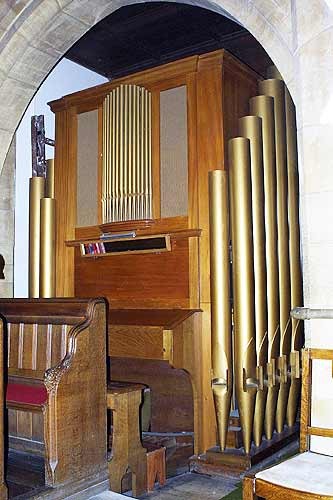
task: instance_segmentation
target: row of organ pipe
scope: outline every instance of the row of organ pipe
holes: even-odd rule
[[[211,264],[212,331],[212,385],[217,418],[220,448],[225,450],[233,391],[239,413],[245,453],[250,453],[251,445],[260,446],[263,436],[270,440],[275,430],[281,434],[286,423],[290,427],[295,424],[300,390],[299,352],[303,341],[303,334],[297,322],[290,319],[290,309],[302,305],[302,286],[300,260],[298,206],[298,178],[295,107],[282,79],[272,78],[259,83],[259,95],[249,100],[250,115],[239,119],[239,137],[229,140],[229,171],[218,170],[210,172]]]
[[[46,177],[40,176],[34,176],[30,178],[29,185],[29,297],[34,298],[49,298],[55,296],[55,230],[56,204],[54,196],[54,159],[47,160]]]
[[[121,85],[109,93],[106,97],[103,104],[103,163],[102,186],[102,211],[103,223],[131,220],[146,219],[152,218],[152,182],[151,105],[151,94],[147,89],[134,85]]]

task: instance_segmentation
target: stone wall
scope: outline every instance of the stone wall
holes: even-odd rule
[[[13,258],[14,236],[14,212],[15,208],[14,204],[15,200],[15,140],[14,138],[8,152],[0,177],[0,229],[0,253],[4,260],[5,265],[4,270],[5,279],[0,279],[0,297],[13,297]]]

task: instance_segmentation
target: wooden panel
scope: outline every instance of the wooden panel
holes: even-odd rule
[[[8,431],[9,435],[14,436],[18,435],[17,434],[17,427],[16,410],[8,409]]]
[[[172,432],[193,431],[193,404],[191,383],[188,375],[183,370],[173,369],[167,362],[146,360],[132,359],[112,358],[111,369],[111,378],[114,380],[122,380],[147,384],[151,389],[152,407],[151,430],[154,432]]]
[[[65,246],[65,240],[74,239],[76,219],[76,157],[77,123],[76,116],[73,109],[60,112],[56,119],[55,142],[56,140],[55,153],[55,197],[57,201],[56,206],[56,293],[58,297],[74,296],[74,250]]]
[[[28,369],[33,369],[33,362],[32,360],[34,351],[33,346],[33,335],[34,325],[24,325],[24,329],[22,329],[22,335],[20,335],[19,362],[19,368]]]
[[[121,326],[114,326],[110,323],[108,332],[109,342],[109,355],[113,357],[125,357],[148,359],[155,359],[162,360],[166,359],[163,340],[163,329],[159,327]]]
[[[52,329],[52,325],[38,325],[37,348],[36,369],[41,371],[45,371],[47,369],[51,367],[51,340],[49,330]]]
[[[17,368],[18,366],[19,338],[19,333],[20,325],[16,324],[8,324],[8,368],[13,367]]]
[[[146,299],[156,303],[167,304],[173,301],[179,301],[184,306],[188,305],[189,289],[189,282],[188,271],[189,267],[188,254],[188,239],[182,239],[172,242],[172,251],[159,254],[146,254],[110,256],[99,259],[82,259],[78,250],[76,250],[75,265],[75,274],[76,278],[75,289],[75,296],[107,296],[111,306],[116,299],[118,306],[122,301],[125,307],[135,299],[137,307],[140,302],[144,308]]]
[[[41,413],[33,413],[32,416],[32,438],[34,441],[43,442],[43,434],[44,436],[43,429],[44,424],[43,419],[43,414]]]
[[[24,411],[17,411],[17,435],[25,438],[31,440],[32,436],[32,413]]]

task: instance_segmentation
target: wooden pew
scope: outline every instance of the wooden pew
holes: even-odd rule
[[[0,311],[5,319],[8,339],[8,380],[6,402],[9,413],[9,432],[17,435],[20,419],[27,413],[33,430],[34,415],[42,416],[45,450],[45,483],[52,487],[79,482],[82,488],[107,478],[106,403],[106,305],[104,299],[0,299]]]
[[[5,481],[4,454],[4,403],[5,405],[4,396],[4,345],[4,334],[3,321],[0,316],[0,499],[5,500],[8,498],[8,494],[7,487]]]

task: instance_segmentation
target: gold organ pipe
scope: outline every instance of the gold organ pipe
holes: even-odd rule
[[[256,372],[255,327],[254,314],[254,285],[253,248],[251,210],[250,165],[250,147],[248,139],[238,137],[229,141],[230,175],[232,246],[234,311],[235,378],[236,394],[239,409],[245,454],[250,452],[255,400],[257,387]]]
[[[144,218],[148,218],[148,180],[148,163],[149,159],[148,154],[148,93],[146,89],[144,92],[145,120],[145,134],[144,145],[145,153],[144,176]]]
[[[132,101],[133,103],[132,90],[133,86],[129,84],[129,96],[128,109],[129,121],[128,144],[129,145],[128,152],[128,211],[130,219],[133,219],[132,200],[133,187],[132,184],[132,160],[133,138],[132,140],[133,134],[133,120]]]
[[[241,136],[250,139],[251,168],[252,202],[253,236],[254,271],[255,289],[255,314],[256,336],[257,376],[259,383],[259,390],[256,397],[255,414],[254,420],[253,435],[255,445],[259,446],[262,440],[266,401],[267,393],[267,389],[264,385],[264,375],[266,375],[267,353],[268,344],[267,335],[267,303],[266,280],[265,237],[264,204],[263,158],[262,151],[262,119],[256,116],[247,116],[239,119],[239,131]]]
[[[35,176],[30,179],[29,186],[29,297],[34,298],[39,298],[39,277],[40,255],[40,200],[44,197],[45,187],[45,181],[44,177],[39,177]]]
[[[105,205],[105,216],[107,221],[109,217],[109,202],[110,204],[108,188],[109,182],[109,161],[110,163],[109,154],[110,149],[109,136],[109,132],[110,126],[109,124],[110,114],[109,115],[110,110],[109,106],[110,100],[110,96],[107,96],[105,103],[106,114],[105,119],[105,136],[106,140],[105,149],[105,163],[104,161],[105,169],[104,189]]]
[[[152,198],[152,181],[151,124],[151,94],[146,89],[133,85],[122,85],[112,91],[105,99],[103,105],[103,162],[102,185],[102,210],[104,222],[136,219],[151,217]]]
[[[217,170],[209,172],[210,232],[210,253],[211,275],[211,301],[212,347],[212,387],[218,428],[219,442],[222,452],[225,448],[227,436],[231,402],[233,381],[232,354],[231,325],[230,291],[229,220],[228,179],[226,171]]]
[[[129,122],[128,109],[128,85],[124,85],[124,147],[124,162],[123,166],[124,174],[123,186],[124,204],[124,220],[128,220],[128,148],[129,150],[128,143],[128,126]]]
[[[151,219],[153,215],[152,212],[152,159],[152,104],[151,93],[148,93],[148,129],[149,131],[148,142],[148,191],[149,195],[148,200],[148,212],[147,217]]]
[[[145,153],[145,138],[144,136],[145,118],[144,93],[143,88],[141,91],[141,103],[140,130],[141,148],[140,171],[140,183],[139,192],[140,196],[139,201],[139,208],[140,220],[144,217],[143,205],[144,195],[144,175]]]
[[[267,439],[271,439],[273,434],[275,422],[275,415],[278,392],[278,388],[276,376],[276,361],[279,355],[280,338],[279,323],[279,294],[277,233],[276,192],[275,142],[274,103],[273,98],[266,96],[258,96],[250,99],[250,112],[254,115],[259,116],[262,120],[263,157],[265,204],[264,208],[265,216],[266,252],[267,284],[268,356],[267,372],[268,384],[268,391],[267,395],[264,426]]]
[[[45,198],[40,199],[40,282],[39,286],[40,290],[40,297],[47,298],[55,297],[55,198]]]
[[[280,73],[275,65],[272,65],[268,67],[266,73],[266,78],[269,79],[278,79],[283,80],[283,79]]]
[[[289,237],[290,263],[291,291],[291,309],[303,305],[302,281],[300,257],[300,238],[299,215],[299,184],[298,171],[297,148],[297,139],[296,116],[295,107],[288,89],[286,89],[285,97],[286,109],[287,152],[288,184],[288,193]],[[303,323],[293,318],[292,319],[291,354],[291,384],[287,407],[287,423],[289,427],[295,424],[301,383],[300,374],[300,350],[303,344]]]
[[[45,197],[54,198],[54,159],[48,159],[47,161],[46,159],[47,166],[46,173],[47,173],[46,177],[45,186]]]
[[[144,174],[145,180],[145,190],[144,188],[145,194],[144,199],[145,201],[144,205],[145,207],[144,218],[149,218],[149,209],[148,205],[149,201],[149,106],[148,91],[146,90],[144,91],[145,99],[145,156]]]
[[[111,153],[112,155],[110,163],[111,173],[111,195],[112,205],[110,217],[112,217],[108,220],[117,220],[116,199],[116,128],[117,124],[116,119],[116,92],[112,92],[112,104],[111,102],[112,110],[112,125],[111,138],[112,142]]]
[[[282,432],[286,417],[287,402],[289,393],[290,383],[288,376],[288,367],[290,360],[291,336],[290,306],[291,308],[290,287],[289,239],[288,214],[288,188],[287,165],[286,132],[285,101],[285,87],[284,82],[278,79],[270,79],[259,82],[259,91],[266,95],[273,97],[274,102],[276,158],[277,198],[278,247],[279,265],[279,287],[280,309],[280,356],[278,361],[278,365],[280,376],[280,386],[276,414],[276,428],[278,432]]]
[[[102,207],[102,218],[104,223],[107,222],[106,207],[105,192],[106,194],[106,178],[107,164],[106,145],[107,141],[106,136],[106,131],[107,109],[107,101],[108,95],[103,103],[103,132],[102,130],[103,138],[102,150],[103,152],[103,157],[102,180],[102,195],[101,199]]]
[[[120,181],[120,89],[118,86],[116,89],[116,131],[115,129],[116,137],[116,147],[115,168],[115,172],[116,180],[115,178],[116,190],[116,221],[120,221],[120,187],[119,189]]]
[[[139,201],[140,179],[140,162],[141,158],[140,153],[141,140],[140,135],[141,131],[140,108],[140,104],[141,90],[138,86],[136,89],[137,99],[136,116],[137,120],[136,122],[137,126],[136,128],[137,136],[136,134],[137,139],[136,162],[136,187],[135,191],[136,203],[136,218],[140,220],[139,205]]]

